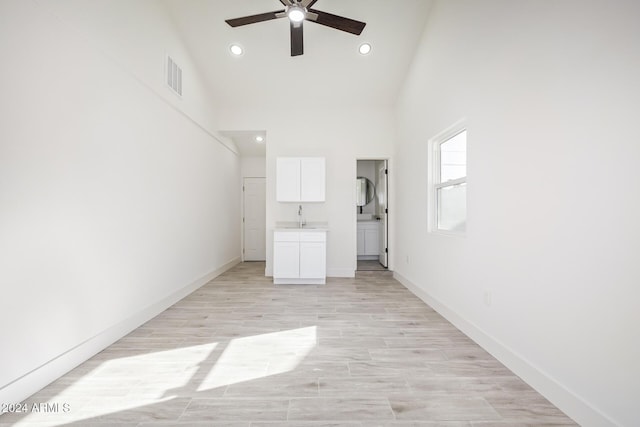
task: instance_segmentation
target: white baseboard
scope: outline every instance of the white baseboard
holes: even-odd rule
[[[126,319],[112,326],[61,354],[8,384],[0,387],[0,402],[7,403],[19,403],[68,372],[165,310],[182,299],[240,262],[240,257],[237,257],[190,284],[184,287]]]
[[[392,276],[423,301],[430,306],[465,334],[497,359],[580,425],[587,427],[596,427],[615,426],[620,425],[599,410],[522,356],[444,304],[398,272],[394,272]]]

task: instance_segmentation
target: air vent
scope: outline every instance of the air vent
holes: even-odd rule
[[[182,97],[182,70],[174,61],[170,56],[167,56],[167,64],[166,75],[167,77],[166,81],[169,87],[176,93]]]

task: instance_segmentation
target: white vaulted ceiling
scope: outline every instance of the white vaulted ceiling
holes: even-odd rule
[[[357,36],[310,22],[304,22],[304,56],[290,57],[289,21],[285,18],[233,28],[227,25],[223,20],[284,9],[278,0],[165,0],[168,9],[189,50],[197,63],[216,104],[223,107],[249,107],[254,108],[318,106],[388,106],[393,105],[414,53],[414,49],[423,31],[432,0],[319,0],[312,8],[368,23],[362,34]],[[240,58],[229,54],[229,46],[234,43],[242,45],[244,53]],[[374,47],[368,57],[358,54],[358,47],[366,41]]]

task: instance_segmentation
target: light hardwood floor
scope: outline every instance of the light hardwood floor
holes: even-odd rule
[[[357,263],[357,271],[389,271],[377,260],[358,260]]]
[[[353,427],[486,426],[543,426],[576,425],[569,418],[387,274],[369,272],[352,279],[329,279],[326,285],[274,285],[263,275],[265,263],[243,263],[231,269],[27,400],[26,404],[41,403],[59,404],[58,411],[25,415],[7,414],[0,417],[0,425],[207,426],[244,427],[311,426]],[[64,413],[62,404],[68,404],[70,410]]]

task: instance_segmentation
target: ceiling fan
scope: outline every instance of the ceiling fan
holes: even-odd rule
[[[288,17],[290,22],[291,46],[291,56],[298,56],[303,54],[303,23],[305,20],[357,35],[360,35],[364,28],[366,23],[321,11],[310,8],[319,0],[279,0],[285,7],[285,9],[232,19],[230,19],[224,21],[232,27],[236,27],[274,19]]]

